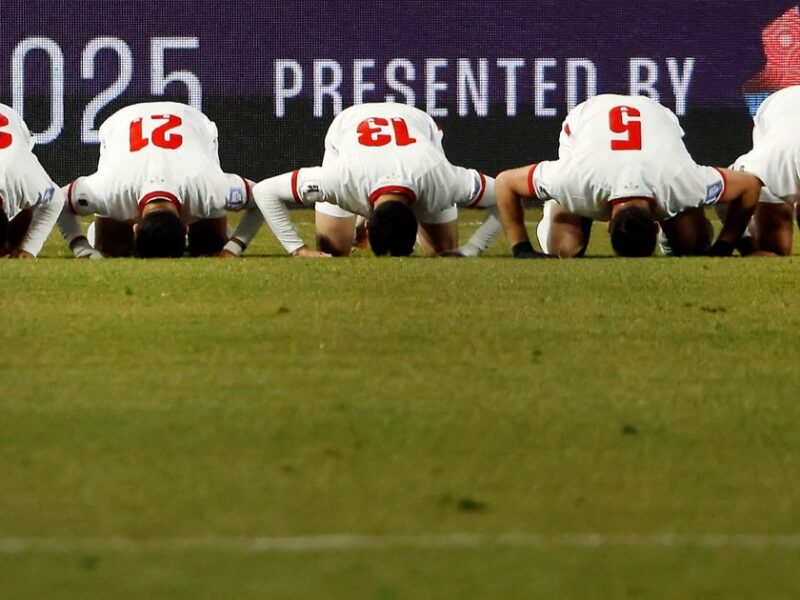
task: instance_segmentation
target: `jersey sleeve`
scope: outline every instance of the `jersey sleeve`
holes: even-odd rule
[[[224,196],[225,200],[225,210],[235,212],[244,209],[251,194],[250,184],[244,177],[234,174],[224,173],[226,188]]]
[[[686,209],[691,208],[714,205],[724,196],[726,185],[725,175],[722,171],[714,167],[695,165],[688,167],[678,176],[671,179],[671,185],[661,193],[657,193],[658,205],[664,213],[661,217],[672,217]]]
[[[294,203],[300,206],[312,206],[318,202],[328,202],[337,205],[341,195],[340,180],[333,167],[324,166],[298,169],[292,172],[291,186]]]
[[[91,176],[87,177],[80,177],[74,180],[67,186],[65,204],[65,209],[76,215],[84,215],[97,214],[105,216],[109,216],[108,206],[102,193],[99,194],[98,183],[96,176]],[[136,215],[131,215],[132,219]]]
[[[565,169],[566,161],[560,159],[556,161],[542,161],[531,166],[528,172],[528,190],[531,198],[544,201],[552,199],[558,199],[559,195],[559,190],[562,180],[562,173]]]

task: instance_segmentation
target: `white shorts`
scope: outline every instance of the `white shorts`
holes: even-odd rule
[[[542,220],[537,224],[537,237],[542,251],[546,253],[550,253],[549,242],[549,235],[552,222],[553,207],[558,203],[554,200],[548,200],[544,203]]]
[[[774,194],[765,186],[763,186],[759,198],[759,203],[772,204],[780,204],[784,203],[784,200],[778,196]]]
[[[457,219],[458,215],[457,207],[455,205],[442,211],[436,212],[429,212],[421,210],[415,210],[414,213],[419,222],[429,224],[435,224],[448,223]],[[327,202],[317,202],[314,207],[316,212],[330,216],[340,218],[354,217],[356,214],[346,210],[335,204]]]
[[[335,204],[328,202],[316,202],[314,206],[314,210],[319,213],[334,217],[340,218],[355,217],[356,214],[346,210]]]

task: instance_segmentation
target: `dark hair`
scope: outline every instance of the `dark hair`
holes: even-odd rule
[[[407,256],[412,253],[416,239],[417,231],[417,221],[411,209],[400,201],[389,200],[379,205],[371,214],[368,224],[368,232],[370,245],[375,255],[380,256],[388,254],[392,256]]]
[[[7,215],[0,204],[0,254],[3,250],[7,240],[8,230],[8,225],[9,221]]]
[[[227,239],[216,231],[206,228],[196,229],[190,228],[188,235],[188,249],[190,256],[194,257],[207,256],[215,256],[220,252],[227,241]]]
[[[654,217],[650,209],[640,206],[629,206],[619,209],[611,220],[610,226],[611,244],[615,252],[620,256],[633,257],[642,257],[651,256],[654,252],[657,239],[657,234]]]
[[[177,258],[183,255],[185,247],[185,231],[180,218],[172,212],[164,210],[153,210],[143,217],[139,225],[136,237],[136,250],[139,258]]]

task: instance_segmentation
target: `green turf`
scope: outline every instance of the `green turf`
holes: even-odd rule
[[[795,310],[800,259],[600,259],[565,261],[379,259],[361,258],[318,261],[284,258],[160,261],[0,261],[1,342],[5,350],[0,421],[0,538],[59,542],[0,552],[0,598],[233,598],[692,597],[715,598],[793,597],[800,587],[800,546],[695,545],[693,535],[800,535],[800,405],[797,401],[800,314]],[[375,536],[540,534],[557,541],[562,534],[679,534],[690,542],[629,546],[612,542],[596,548],[557,543],[521,548],[489,542],[466,548],[404,546],[358,550],[254,551],[224,545],[224,539],[342,534]],[[263,231],[253,254],[277,254],[277,248]],[[596,226],[592,254],[608,254],[606,237]],[[210,547],[169,546],[177,540],[209,540]],[[113,539],[132,544],[118,549],[90,542]],[[44,254],[57,256],[61,246],[53,239]]]

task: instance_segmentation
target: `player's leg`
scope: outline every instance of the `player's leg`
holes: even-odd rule
[[[133,227],[132,223],[127,221],[119,221],[104,217],[96,216],[95,223],[94,247],[104,255],[108,257],[129,257],[133,255],[135,247]]]
[[[674,217],[665,220],[660,223],[661,228],[666,238],[672,256],[683,256],[700,255],[706,252],[711,245],[713,236],[713,227],[705,215],[704,209],[699,207],[685,210]]]
[[[228,237],[227,216],[220,216],[222,217],[202,219],[189,224],[188,229],[188,248],[190,256],[196,257],[205,256],[217,256],[227,241]]]
[[[349,256],[353,245],[356,225],[356,215],[345,210],[334,204],[317,202],[315,206],[315,224],[317,249],[333,256]]]
[[[544,205],[543,216],[537,227],[537,235],[542,251],[553,256],[566,258],[583,257],[587,249],[591,233],[592,219],[586,218],[570,212],[562,207],[554,200],[547,200]]]
[[[418,230],[418,240],[425,256],[435,256],[443,252],[453,250],[458,247],[458,209],[454,206],[443,211],[432,213],[422,213],[417,216],[419,225]]]
[[[33,218],[33,208],[22,209],[8,224],[6,244],[5,248],[0,249],[0,256],[8,254],[14,255],[19,249],[27,233]]]
[[[759,202],[753,217],[752,226],[752,231],[756,247],[760,251],[771,252],[783,256],[791,255],[793,232],[793,207],[785,202],[775,203],[769,203]]]

